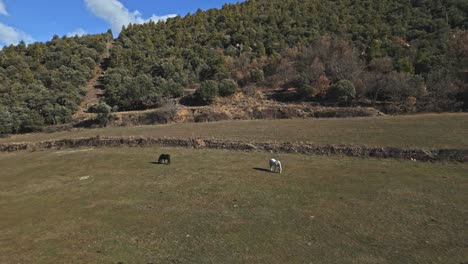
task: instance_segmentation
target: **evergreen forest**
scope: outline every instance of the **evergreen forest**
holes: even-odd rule
[[[213,9],[170,19],[166,22],[131,25],[123,29],[115,44],[110,61],[111,70],[106,78],[106,102],[123,110],[139,110],[158,106],[164,98],[181,96],[184,88],[190,87],[198,90],[194,97],[201,103],[209,104],[214,96],[231,94],[232,90],[225,91],[223,83],[234,82],[241,88],[256,89],[268,88],[277,89],[294,88],[297,92],[294,99],[303,100],[341,102],[360,98],[375,101],[393,102],[408,109],[418,109],[422,111],[456,111],[467,107],[466,99],[468,59],[468,35],[466,31],[468,24],[468,2],[461,0],[384,0],[380,1],[366,0],[360,1],[346,0],[328,1],[310,0],[251,0],[240,4],[226,5],[220,10]],[[351,84],[349,89],[340,89],[338,82]]]
[[[46,43],[37,42],[26,46],[23,42],[15,46],[4,47],[0,54],[0,134],[33,132],[46,125],[55,125],[70,122],[72,116],[77,109],[85,93],[82,87],[92,78],[95,67],[101,62],[101,54],[105,51],[107,41],[112,36],[108,34],[81,37],[63,38],[56,36],[50,41]]]
[[[126,26],[115,40],[108,63],[109,67],[102,83],[105,103],[114,109],[125,110],[141,110],[159,107],[168,99],[184,97],[193,104],[208,105],[218,96],[229,96],[239,90],[249,95],[257,91],[274,91],[276,100],[308,101],[337,106],[386,104],[389,113],[459,111],[468,110],[468,2],[464,0],[264,0],[249,0],[236,4],[227,4],[220,9],[200,10],[192,14],[171,18],[166,21]],[[84,95],[83,87],[92,76],[112,35],[110,31],[104,34],[79,37],[55,37],[49,42],[4,47],[0,54],[0,134],[30,132],[44,126],[70,122]],[[186,90],[197,91],[187,95]]]

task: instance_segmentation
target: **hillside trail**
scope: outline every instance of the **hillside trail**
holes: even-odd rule
[[[113,41],[108,41],[106,44],[106,48],[105,52],[101,56],[101,63],[95,67],[92,78],[88,82],[85,86],[86,91],[86,95],[81,103],[77,112],[73,116],[73,121],[78,122],[94,118],[94,114],[87,113],[87,109],[92,105],[99,103],[99,98],[102,96],[103,92],[101,88],[102,86],[102,78],[105,74],[107,70],[110,56],[110,51],[113,45]]]

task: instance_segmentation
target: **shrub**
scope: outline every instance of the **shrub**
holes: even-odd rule
[[[251,80],[256,83],[259,84],[263,82],[264,80],[265,79],[263,70],[256,69],[252,69],[250,72]]]
[[[200,87],[196,92],[196,97],[201,103],[206,104],[211,104],[216,96],[218,95],[219,91],[218,83],[216,81],[210,80],[208,81],[202,82]]]
[[[156,115],[155,119],[156,123],[168,123],[171,121],[173,121],[176,116],[179,109],[175,101],[169,101],[159,108],[159,110],[154,114]]]
[[[404,107],[406,112],[414,112],[416,110],[417,98],[413,96],[408,96],[410,97],[407,97],[404,103]]]
[[[341,102],[348,102],[353,99],[356,95],[356,91],[354,85],[348,80],[340,80],[332,85],[329,91],[328,95],[330,99],[335,100]]]
[[[250,96],[254,96],[257,92],[257,88],[255,84],[250,84],[242,88],[243,91],[245,95]]]
[[[110,121],[111,116],[110,114],[112,109],[110,106],[103,102],[102,102],[97,105],[96,105],[94,109],[98,115],[97,118],[97,119],[99,122],[100,126],[105,127]]]
[[[0,136],[12,133],[13,127],[12,129],[13,124],[13,120],[10,112],[5,109],[1,109],[0,107]]]
[[[85,110],[89,113],[98,113],[97,109],[98,105],[99,104],[91,104],[93,105],[89,105],[87,110]]]
[[[219,95],[224,97],[228,96],[233,95],[238,87],[237,83],[234,80],[230,79],[225,79],[221,81],[219,85]]]
[[[292,85],[296,87],[296,90],[299,96],[305,99],[312,97],[314,93],[314,90],[310,83],[310,82],[309,78],[304,75],[300,75],[297,79],[292,82]]]

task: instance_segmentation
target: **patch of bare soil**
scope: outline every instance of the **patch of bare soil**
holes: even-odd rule
[[[96,119],[96,114],[91,113],[87,113],[87,109],[91,106],[95,104],[99,103],[99,99],[103,92],[100,88],[100,83],[107,69],[107,62],[110,56],[110,50],[113,44],[110,40],[106,45],[106,50],[101,56],[101,63],[95,67],[92,79],[88,81],[88,82],[84,88],[86,90],[86,94],[77,112],[73,116],[72,118],[74,122],[81,122],[87,120]]]

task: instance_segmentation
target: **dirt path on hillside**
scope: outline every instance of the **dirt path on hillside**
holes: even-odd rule
[[[100,96],[102,96],[103,92],[100,88],[101,82],[104,75],[107,69],[110,55],[110,51],[113,45],[113,41],[109,41],[106,45],[106,50],[101,56],[101,63],[95,67],[93,74],[93,78],[86,84],[85,88],[87,92],[80,106],[78,111],[73,115],[73,121],[78,122],[94,118],[94,114],[87,113],[87,109],[92,105],[98,103]]]

